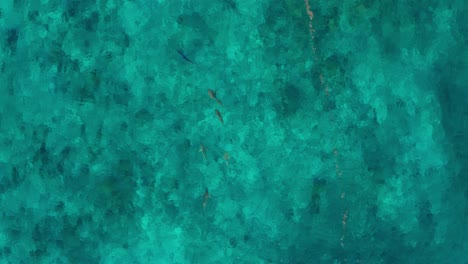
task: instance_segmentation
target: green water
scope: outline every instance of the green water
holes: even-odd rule
[[[468,155],[468,21],[466,1],[417,1],[189,0],[1,0],[0,9],[0,263],[36,263],[209,264],[214,263],[257,264],[369,263],[468,264]]]

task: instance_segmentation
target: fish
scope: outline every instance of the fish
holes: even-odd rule
[[[203,208],[205,209],[207,202],[210,196],[208,191],[208,187],[207,189],[206,187],[204,195]]]
[[[195,64],[195,62],[194,62],[187,57],[183,52],[181,49],[177,49],[177,52],[181,55],[183,59],[193,64]]]
[[[220,111],[216,109],[215,112],[215,114],[221,123],[224,125],[223,117],[222,116],[220,112],[218,112]]]
[[[201,152],[205,160],[206,160],[205,148],[203,144],[200,144],[199,152]]]
[[[216,92],[210,89],[209,88],[208,93],[209,97],[214,100],[220,105],[223,106],[222,102],[217,98],[216,93]]]
[[[223,158],[225,161],[227,166],[229,166],[229,164],[230,156],[228,152],[225,152]]]

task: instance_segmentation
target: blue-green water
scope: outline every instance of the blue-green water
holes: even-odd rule
[[[316,263],[418,263],[468,264],[468,154],[468,21],[466,1],[420,1],[204,0],[39,0],[35,1],[1,0],[0,13],[0,263],[119,263],[196,264],[227,263],[244,264],[271,263],[309,264]]]

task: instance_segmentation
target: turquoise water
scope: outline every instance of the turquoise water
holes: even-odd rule
[[[36,1],[6,0],[0,1],[0,71],[0,263],[202,263],[233,263],[237,264],[276,263],[306,264],[317,263],[432,263],[468,264],[468,183],[467,179],[468,81],[468,21],[466,1],[381,1],[153,0],[41,0]]]

